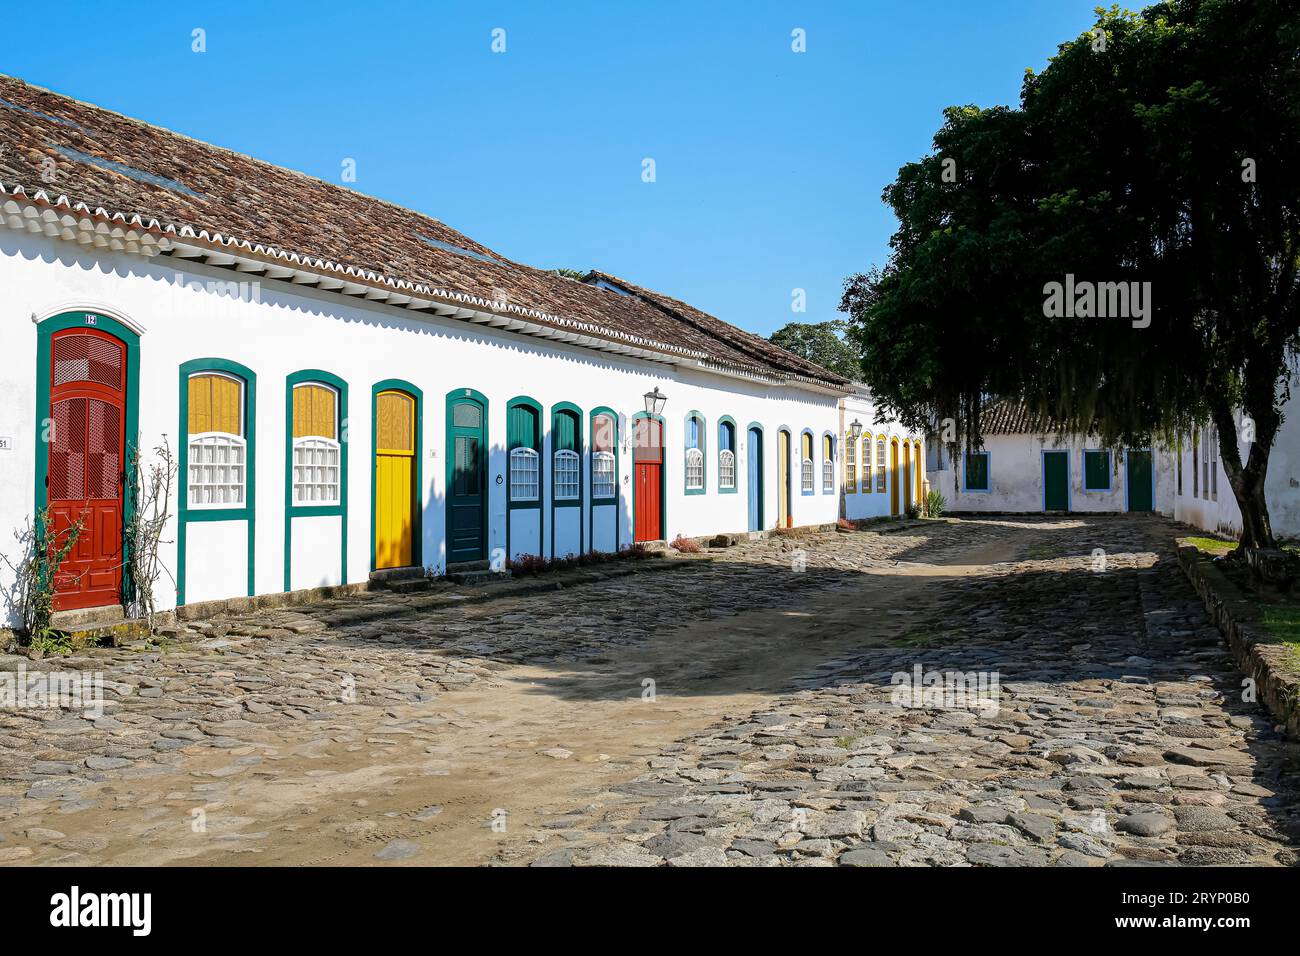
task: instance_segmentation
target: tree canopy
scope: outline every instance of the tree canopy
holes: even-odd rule
[[[1243,544],[1272,544],[1262,483],[1300,344],[1300,12],[1290,0],[1167,0],[1140,11],[1099,10],[1096,28],[1062,45],[1042,73],[1026,73],[1019,107],[949,107],[930,154],[904,166],[883,194],[899,221],[886,265],[847,279],[842,307],[851,317],[850,336],[862,356],[865,379],[882,405],[916,428],[951,419],[956,442],[980,444],[979,410],[989,397],[1012,397],[1073,432],[1098,435],[1106,444],[1143,446],[1155,438],[1171,444],[1192,425],[1212,421],[1222,437],[1223,463],[1243,514]],[[1252,424],[1247,462],[1239,459],[1237,408]]]

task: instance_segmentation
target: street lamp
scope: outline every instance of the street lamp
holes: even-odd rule
[[[662,393],[656,384],[653,391],[645,393],[644,398],[646,412],[652,416],[659,416],[663,408],[666,401],[666,396]]]
[[[849,438],[856,443],[862,434],[862,425],[860,421],[856,419],[850,424],[848,431]]]

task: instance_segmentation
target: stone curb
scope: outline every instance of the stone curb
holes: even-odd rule
[[[1258,699],[1280,723],[1285,733],[1293,739],[1300,739],[1300,676],[1288,671],[1284,665],[1285,648],[1267,640],[1257,619],[1252,603],[1244,597],[1239,589],[1194,546],[1179,546],[1178,561],[1193,588],[1203,600],[1209,615],[1226,639],[1237,667],[1254,679]]]
[[[412,610],[423,611],[452,605],[461,606],[477,604],[500,599],[531,595],[623,577],[639,573],[681,570],[692,566],[712,563],[712,556],[700,556],[689,559],[647,559],[631,562],[629,566],[534,576],[486,585],[471,590],[457,589],[455,598],[436,592],[418,595],[408,599]],[[329,599],[371,592],[366,584],[348,585],[186,605],[180,619],[188,622],[208,619],[220,613],[243,613],[256,609],[282,608],[307,605]],[[358,606],[358,614],[348,616],[350,622],[359,622],[374,617],[387,616],[388,610],[371,615],[364,613],[364,606]]]

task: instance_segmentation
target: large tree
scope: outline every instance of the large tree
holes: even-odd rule
[[[843,336],[846,324],[842,319],[818,323],[788,323],[768,338],[772,343],[849,379],[856,380],[861,377],[862,371],[856,349]]]
[[[1111,445],[1171,441],[1198,423],[1212,421],[1221,436],[1223,466],[1243,516],[1242,546],[1273,546],[1263,483],[1300,344],[1300,14],[1292,0],[1168,0],[1136,13],[1102,10],[1095,29],[1063,45],[1041,74],[1027,73],[1018,108],[949,107],[931,154],[905,166],[883,195],[900,220],[887,265],[847,279],[844,300],[869,386],[881,402],[914,426],[952,419],[957,442],[979,445],[981,404],[991,396],[1017,397],[1036,412],[1076,431],[1096,433]],[[1074,283],[1135,283],[1144,311],[1126,318],[1060,314],[1057,291]],[[1245,463],[1239,456],[1237,438],[1250,442]]]

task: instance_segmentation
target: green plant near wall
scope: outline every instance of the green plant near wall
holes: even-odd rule
[[[10,571],[13,583],[4,598],[6,605],[20,620],[23,641],[30,646],[44,649],[62,645],[67,637],[51,625],[56,595],[59,569],[73,549],[83,530],[81,519],[62,532],[55,531],[51,510],[47,506],[13,534],[19,546],[17,563],[6,556],[2,559]]]
[[[924,511],[926,516],[932,518],[937,518],[941,517],[946,509],[946,500],[942,493],[936,490],[931,490],[925,495],[924,502]]]

